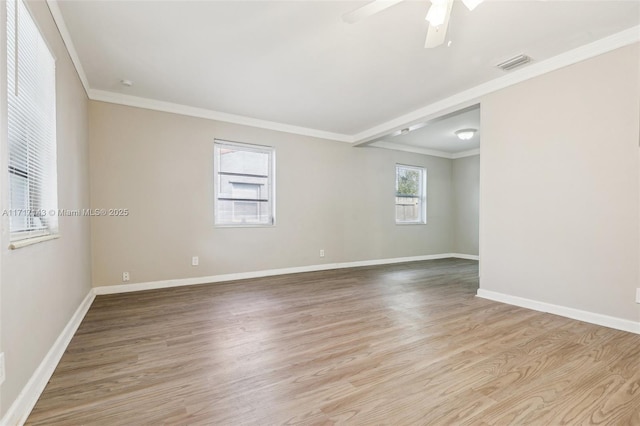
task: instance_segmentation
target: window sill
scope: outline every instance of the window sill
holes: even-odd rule
[[[273,224],[215,224],[214,227],[217,228],[269,228],[274,227],[277,225]]]
[[[16,241],[10,243],[9,249],[13,250],[36,244],[47,241],[55,239],[60,238],[60,234],[50,234],[48,235],[39,236]]]
[[[415,225],[425,225],[428,223],[424,222],[396,222],[395,224],[400,226]]]

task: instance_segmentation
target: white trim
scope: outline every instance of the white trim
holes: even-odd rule
[[[443,158],[452,159],[453,154],[447,152],[436,150],[395,143],[384,141],[377,141],[367,145],[367,146],[380,148],[400,151],[407,152],[415,153],[437,157]]]
[[[160,281],[123,285],[101,286],[91,289],[81,303],[44,358],[0,422],[0,426],[17,425],[23,425],[41,395],[70,342],[92,304],[96,295],[103,295],[199,284],[212,283],[285,274],[367,266],[440,259],[456,257],[466,259],[471,259],[478,256],[449,253],[441,254],[396,258],[315,265],[241,273],[237,273],[205,277]]]
[[[640,26],[636,26],[604,38],[563,53],[551,58],[532,64],[503,76],[454,95],[356,134],[350,135],[330,132],[269,121],[221,112],[151,99],[132,96],[113,92],[91,89],[71,37],[56,0],[47,0],[50,10],[81,81],[89,98],[94,100],[220,121],[314,137],[350,143],[356,145],[364,145],[391,132],[400,130],[411,123],[420,123],[477,103],[482,96],[544,74],[582,61],[636,42],[640,41]],[[443,156],[437,154],[426,155]]]
[[[450,112],[479,102],[480,98],[488,94],[536,77],[634,43],[640,41],[640,26],[635,26],[631,28],[544,60],[532,64],[503,76],[479,85],[439,101],[366,130],[353,136],[355,145],[363,145],[377,138],[383,137],[389,133],[400,130],[410,123],[422,122],[436,118],[446,112]]]
[[[90,86],[78,55],[61,12],[57,0],[47,0],[47,4],[63,41],[86,93],[89,97]]]
[[[634,333],[640,334],[640,322],[636,322],[624,319],[563,306],[538,301],[520,297],[482,289],[478,289],[477,296],[486,299],[509,304],[542,312],[550,313],[569,318],[611,328]]]
[[[479,155],[480,155],[480,148],[476,148],[478,149],[467,150],[469,151],[464,151],[452,154],[452,159],[457,159],[474,156]]]
[[[200,118],[208,119],[254,127],[300,135],[337,141],[351,143],[354,141],[353,136],[291,125],[232,114],[201,108],[129,95],[101,90],[89,89],[89,98],[93,100],[141,108]]]
[[[56,234],[51,234],[32,237],[14,241],[9,244],[8,249],[13,250],[40,243],[47,241],[56,239],[60,238],[60,233],[54,233]]]
[[[280,275],[348,268],[409,262],[440,259],[456,257],[466,259],[471,259],[469,255],[445,253],[443,254],[427,255],[407,257],[357,261],[351,262],[322,264],[247,272],[226,274],[191,278],[158,281],[129,284],[121,284],[93,287],[96,295],[114,294],[156,289],[223,282]]]
[[[71,340],[90,307],[95,297],[95,293],[92,288],[83,300],[42,361],[0,422],[1,426],[10,425],[21,425],[25,423],[30,413],[48,382]]]
[[[366,145],[368,146],[407,152],[415,153],[437,157],[451,159],[457,159],[481,154],[480,153],[480,148],[454,153],[431,149],[412,146],[384,141],[377,141]]]
[[[47,0],[49,8],[81,81],[90,99],[172,113],[227,122],[278,131],[356,144],[364,144],[393,131],[406,127],[407,123],[425,121],[436,117],[447,111],[452,111],[477,102],[481,96],[599,55],[630,44],[640,41],[640,26],[636,26],[553,57],[530,65],[526,67],[454,95],[354,135],[341,134],[247,117],[167,102],[99,90],[91,89],[65,22],[56,0]],[[426,155],[443,156],[435,154]]]
[[[479,261],[479,256],[477,255],[464,254],[456,253],[452,253],[451,252],[450,257],[469,260],[474,260]]]

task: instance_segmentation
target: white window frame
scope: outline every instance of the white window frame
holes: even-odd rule
[[[396,164],[395,171],[394,211],[395,221],[396,225],[423,225],[427,223],[427,171],[425,167],[400,164]],[[419,210],[420,214],[418,220],[399,220],[397,216],[396,207],[398,205],[397,201],[398,195],[399,177],[401,169],[420,172],[420,176],[419,180],[420,186],[419,190],[420,194],[416,197],[419,199]]]
[[[6,38],[7,71],[6,75],[7,105],[7,162],[3,163],[7,168],[9,197],[5,216],[9,216],[10,249],[14,249],[59,237],[57,210],[58,206],[57,181],[56,76],[56,58],[24,0],[7,0],[5,10],[7,15]],[[25,121],[25,108],[29,108],[28,113],[31,124],[16,124]],[[25,179],[26,184],[20,184],[16,177]],[[12,115],[21,121],[13,123]],[[29,62],[27,58],[37,58],[35,62]],[[13,158],[14,152],[23,153]],[[32,86],[36,80],[41,86]],[[13,204],[19,198],[25,201]],[[24,46],[30,46],[24,54]],[[50,101],[42,104],[43,99]],[[34,65],[26,69],[29,63]]]
[[[214,139],[214,226],[219,227],[268,227],[275,226],[276,222],[276,165],[275,148],[270,146],[259,145]],[[266,176],[268,189],[267,193],[268,205],[270,206],[269,219],[265,222],[227,222],[222,220],[218,210],[221,184],[220,161],[219,149],[226,147],[236,150],[266,154],[269,156],[268,167],[268,171]],[[246,200],[237,200],[240,201],[248,201]]]

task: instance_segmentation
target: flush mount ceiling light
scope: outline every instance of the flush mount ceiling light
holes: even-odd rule
[[[457,137],[461,140],[465,141],[471,139],[477,131],[477,129],[462,129],[454,132]]]

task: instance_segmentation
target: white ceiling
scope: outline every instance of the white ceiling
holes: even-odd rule
[[[480,116],[480,106],[476,106],[419,124],[416,129],[404,134],[399,131],[392,133],[370,145],[380,147],[402,149],[402,147],[393,145],[401,145],[413,151],[448,156],[447,154],[476,153],[480,146],[481,135]],[[456,136],[455,132],[464,129],[474,129],[478,130],[470,140],[462,141]]]
[[[90,91],[118,100],[121,94],[337,134],[335,139],[354,140],[358,135],[456,94],[505,75],[495,64],[516,54],[525,53],[538,62],[602,38],[636,26],[640,23],[640,1],[486,1],[471,13],[459,1],[454,4],[448,36],[452,46],[433,49],[423,49],[427,26],[425,17],[429,1],[405,1],[353,25],[341,21],[341,15],[367,3],[360,1],[94,1],[49,0],[61,30],[86,77]],[[394,140],[416,145],[414,134]],[[119,83],[121,79],[133,80],[134,86],[127,88]]]

